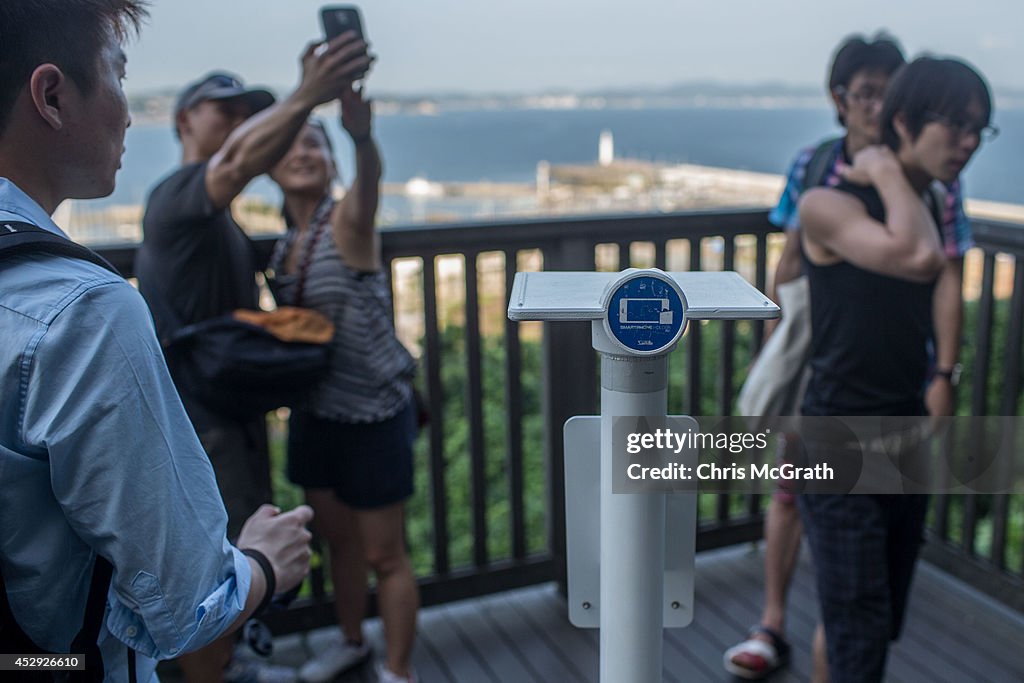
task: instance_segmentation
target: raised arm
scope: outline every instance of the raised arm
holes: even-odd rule
[[[342,124],[351,137],[355,147],[355,174],[352,184],[332,215],[332,224],[334,239],[348,266],[361,271],[376,271],[381,269],[380,240],[375,228],[375,223],[379,200],[379,194],[382,166],[378,148],[372,134],[372,102],[364,97],[362,91],[348,86],[341,93]]]
[[[207,168],[206,185],[211,201],[216,208],[226,208],[252,179],[270,170],[285,154],[312,110],[317,106],[336,98],[343,89],[351,84],[353,76],[361,72],[373,61],[366,51],[368,45],[353,32],[347,32],[326,44],[314,42],[308,45],[302,57],[302,80],[294,92],[283,100],[247,120],[233,132],[220,150],[215,154]]]
[[[809,257],[817,262],[826,263],[844,260],[867,270],[915,282],[928,282],[935,278],[945,262],[937,229],[925,204],[909,183],[892,151],[880,146],[873,146],[859,152],[847,176],[852,182],[869,183],[877,188],[886,211],[886,222],[882,223],[870,217],[861,202],[849,195],[832,189],[816,188],[806,192],[800,203],[800,222]]]

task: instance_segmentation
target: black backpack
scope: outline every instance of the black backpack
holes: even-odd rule
[[[805,191],[811,188],[824,185],[830,168],[834,147],[843,138],[831,138],[820,143],[813,153],[806,166],[801,190]]]
[[[52,672],[36,671],[19,671],[19,680],[34,681],[59,681],[89,683],[101,683],[104,677],[104,668],[97,641],[102,625],[113,568],[106,559],[97,554],[94,565],[81,629],[73,640],[70,653],[48,653],[37,646],[24,632],[15,619],[11,610],[3,577],[0,571],[0,653],[29,655],[66,654],[84,655],[85,670]],[[112,265],[96,253],[56,234],[27,223],[0,220],[0,260],[16,254],[33,253],[46,253],[71,257],[92,262],[120,275]],[[129,649],[128,654],[129,680],[135,682],[135,654]]]

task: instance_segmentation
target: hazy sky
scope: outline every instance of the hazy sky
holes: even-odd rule
[[[387,93],[502,92],[664,85],[697,80],[748,83],[771,81],[817,85],[824,83],[826,64],[835,45],[850,32],[873,32],[882,26],[898,36],[910,55],[923,50],[959,56],[975,64],[996,88],[1024,89],[1024,0],[859,0],[843,3],[825,0],[371,0],[361,5],[365,27],[379,60],[369,82],[372,90]],[[180,85],[215,67],[240,73],[248,81],[290,87],[298,77],[297,57],[306,41],[320,34],[318,8],[324,3],[312,0],[153,0],[152,17],[139,40],[128,46],[129,93]]]

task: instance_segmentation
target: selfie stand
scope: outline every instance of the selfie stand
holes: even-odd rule
[[[566,512],[569,606],[570,621],[578,627],[600,627],[600,680],[604,683],[652,683],[662,680],[662,628],[687,626],[692,619],[697,493],[613,493],[614,468],[613,443],[623,443],[615,429],[656,423],[680,434],[697,428],[691,417],[667,416],[668,354],[676,347],[688,320],[775,318],[780,309],[734,272],[666,273],[656,269],[629,269],[620,273],[568,272],[516,273],[507,314],[512,321],[592,321],[592,346],[601,356],[601,416],[575,416],[565,424]],[[600,467],[595,467],[594,454],[600,452]]]

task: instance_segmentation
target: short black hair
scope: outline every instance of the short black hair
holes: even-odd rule
[[[130,31],[137,32],[147,13],[148,0],[1,0],[0,5],[0,134],[5,129],[15,102],[36,68],[41,64],[52,63],[68,75],[85,94],[89,94],[96,85],[98,54],[110,30],[121,40]]]
[[[859,34],[847,37],[836,50],[829,70],[828,89],[830,94],[841,88],[847,88],[856,74],[862,71],[881,72],[889,76],[905,65],[906,61],[901,47],[894,37],[880,30],[871,39]],[[845,121],[842,115],[837,113],[838,122],[845,127]]]
[[[983,121],[981,125],[989,125],[992,113],[992,101],[989,87],[979,72],[965,62],[955,59],[924,56],[916,59],[899,71],[890,83],[883,106],[881,116],[882,142],[895,151],[899,149],[900,139],[894,127],[894,120],[897,114],[901,116],[914,141],[928,121],[930,115],[937,115],[956,120],[966,118],[969,105],[975,101],[981,109]]]

